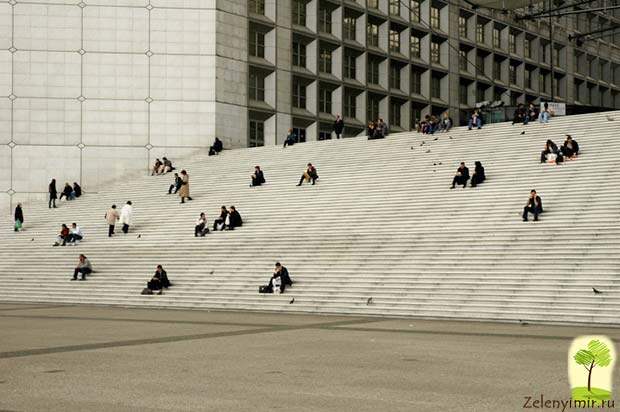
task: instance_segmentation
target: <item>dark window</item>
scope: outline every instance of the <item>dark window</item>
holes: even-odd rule
[[[401,104],[397,101],[391,101],[390,106],[389,122],[391,125],[400,127],[401,123]]]
[[[493,47],[497,48],[501,48],[501,44],[500,29],[498,28],[493,28],[493,30],[492,35],[493,33],[492,39],[493,43]]]
[[[379,117],[379,110],[380,102],[378,98],[370,96],[368,99],[367,113],[367,117],[369,121],[374,121],[378,119]]]
[[[431,97],[434,98],[441,98],[441,78],[436,76],[431,76]]]
[[[249,99],[259,101],[264,101],[265,97],[265,76],[262,72],[250,69],[249,80]]]
[[[391,65],[390,70],[390,88],[396,89],[400,89],[401,85],[401,72],[400,68],[395,65]]]
[[[509,80],[510,84],[517,84],[517,67],[513,65],[509,65]]]
[[[516,37],[515,33],[511,33],[513,32],[509,33],[509,52],[512,53],[516,53]]]
[[[378,9],[379,5],[379,0],[368,0],[367,5],[370,8]]]
[[[400,52],[400,33],[394,30],[390,30],[389,35],[389,48],[391,52],[398,53]]]
[[[356,56],[349,52],[345,52],[344,65],[344,77],[350,79],[356,79]]]
[[[412,59],[413,58],[420,58],[421,56],[421,40],[420,38],[415,36],[411,36],[410,50]]]
[[[326,48],[322,48],[320,52],[319,59],[319,71],[326,73],[332,73],[332,55],[330,50]]]
[[[356,19],[353,17],[345,17],[343,21],[343,33],[344,39],[348,40],[352,40],[355,41],[356,39]]]
[[[431,42],[431,62],[439,64],[441,62],[440,55],[440,44],[436,42],[432,41],[434,42]]]
[[[328,8],[321,7],[319,10],[319,31],[326,33],[332,33],[332,29],[331,10],[327,9]]]
[[[306,25],[306,5],[304,0],[292,0],[292,18],[293,24],[304,26]]]
[[[301,143],[306,142],[306,129],[304,128],[295,127],[293,128],[293,132],[297,138],[297,142]]]
[[[367,26],[367,41],[369,46],[379,47],[379,30],[378,25],[372,23],[368,23]]]
[[[412,93],[421,94],[421,73],[418,71],[412,71],[411,76],[411,89]]]
[[[249,12],[257,14],[264,15],[265,13],[265,0],[249,0],[248,6],[249,8]]]
[[[248,146],[253,147],[264,146],[264,122],[256,120],[249,120],[249,139]]]
[[[530,39],[526,39],[524,45],[524,51],[525,57],[530,58],[532,57],[531,51],[532,49],[532,40]]]
[[[460,104],[468,105],[468,88],[467,84],[461,83],[459,86],[459,100]]]
[[[293,65],[300,67],[306,67],[306,45],[294,40],[292,50],[293,48]]]
[[[255,28],[251,27],[250,38],[250,55],[252,56],[264,58],[265,54],[265,34],[261,32],[256,30]]]
[[[321,87],[319,89],[319,111],[325,113],[332,113],[332,92],[329,88]]]
[[[484,43],[485,41],[485,37],[484,24],[482,23],[477,23],[476,26],[476,42],[480,43]]]
[[[367,79],[368,83],[373,84],[379,84],[379,67],[380,63],[378,60],[374,59],[370,59],[368,60],[367,69]]]
[[[344,116],[346,117],[355,118],[357,115],[357,96],[350,92],[345,92],[344,111]]]
[[[293,107],[305,109],[306,107],[306,86],[298,79],[293,79]]]
[[[468,70],[468,66],[467,51],[463,50],[459,50],[459,67],[461,71],[466,71]]]

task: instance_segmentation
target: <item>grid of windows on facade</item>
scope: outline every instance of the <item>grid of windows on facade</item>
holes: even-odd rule
[[[344,111],[344,117],[355,118],[357,115],[357,95],[350,91],[345,92]]]
[[[399,53],[400,51],[400,34],[398,31],[394,30],[390,30],[389,35],[389,46],[390,52],[395,53]]]
[[[306,45],[298,41],[294,41],[292,45],[292,65],[305,68],[306,66]]]
[[[421,9],[421,5],[419,0],[411,0],[410,3],[410,18],[411,22],[418,23],[420,22]]]
[[[319,7],[319,31],[330,34],[332,33],[332,23],[331,10],[323,6]]]
[[[265,15],[265,0],[249,0],[248,5],[249,12],[261,15]]]
[[[367,26],[367,45],[375,47],[379,47],[379,27],[377,24],[371,23],[369,22]]]
[[[325,47],[324,46],[320,51],[319,60],[319,71],[320,71],[324,73],[332,73],[332,55],[331,50]]]
[[[356,79],[357,60],[356,56],[350,52],[346,52],[344,60],[344,77],[348,79],[352,79],[352,80]]]
[[[305,0],[292,0],[292,23],[301,26],[305,26],[307,17],[306,4]]]
[[[293,95],[292,93],[293,100],[293,107],[304,109],[306,108],[306,87],[302,80],[298,78],[293,78]]]
[[[255,28],[251,27],[250,38],[249,52],[251,56],[263,58],[265,57],[265,34],[259,31]]]
[[[251,70],[249,74],[249,99],[257,101],[264,101],[265,97],[265,78],[264,74],[260,71],[256,70]]]
[[[319,111],[325,113],[332,113],[332,90],[326,87],[322,86],[319,90]]]
[[[249,120],[249,137],[248,146],[253,147],[264,146],[265,141],[264,138],[264,122],[257,120]]]
[[[343,38],[346,40],[356,41],[356,27],[357,21],[355,17],[349,16],[345,16],[343,20]]]

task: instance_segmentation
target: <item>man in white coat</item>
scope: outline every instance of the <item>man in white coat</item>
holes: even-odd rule
[[[122,225],[122,229],[123,233],[127,234],[130,226],[133,212],[132,203],[131,201],[127,201],[127,202],[123,207],[121,210],[120,218],[119,223],[123,224]]]

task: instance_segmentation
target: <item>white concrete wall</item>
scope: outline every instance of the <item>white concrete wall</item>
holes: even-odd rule
[[[56,177],[59,188],[64,181],[80,181],[86,191],[95,191],[104,183],[125,174],[144,172],[155,157],[167,156],[174,159],[210,145],[216,132],[216,29],[217,13],[215,0],[112,0],[108,1],[76,0],[35,0],[24,2],[18,1],[0,1],[0,210],[6,211],[18,201],[45,200],[49,179]]]

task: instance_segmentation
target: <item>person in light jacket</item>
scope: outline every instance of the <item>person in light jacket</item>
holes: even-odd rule
[[[109,226],[108,235],[108,237],[112,237],[114,233],[115,225],[118,220],[119,220],[120,216],[116,208],[116,205],[112,205],[110,209],[106,212],[105,217],[106,220]]]
[[[132,224],[132,220],[133,210],[132,203],[131,201],[127,201],[127,202],[123,207],[121,210],[119,222],[123,225],[122,228],[123,233],[127,234],[129,230],[130,225]]]
[[[79,260],[78,264],[74,270],[74,274],[72,280],[77,280],[78,273],[80,273],[82,281],[86,280],[86,275],[92,274],[92,267],[91,263],[85,255],[81,254],[79,256]]]
[[[189,181],[189,176],[185,170],[180,171],[181,182],[181,186],[178,193],[179,193],[179,197],[181,198],[181,203],[185,203],[185,197],[189,201],[193,200],[190,196]]]

